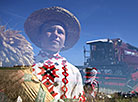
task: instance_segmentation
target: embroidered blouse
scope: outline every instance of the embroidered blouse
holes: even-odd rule
[[[77,68],[68,62],[65,58],[60,56],[58,53],[53,55],[49,55],[48,53],[41,51],[40,52],[36,58],[36,64],[33,65],[33,74],[35,74],[38,78],[47,88],[54,98],[58,100],[59,99],[63,99],[67,98],[78,99],[82,102],[86,101],[85,100],[85,97],[83,95],[83,87],[81,74]]]

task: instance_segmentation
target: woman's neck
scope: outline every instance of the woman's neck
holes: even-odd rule
[[[59,51],[55,51],[47,50],[42,49],[43,52],[47,52],[49,55],[53,55],[59,53]]]

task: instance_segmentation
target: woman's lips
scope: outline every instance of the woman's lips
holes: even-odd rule
[[[56,43],[58,44],[61,43],[57,40],[51,40],[52,43]]]

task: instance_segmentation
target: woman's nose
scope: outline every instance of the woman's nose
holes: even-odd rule
[[[57,37],[59,36],[58,31],[56,29],[53,31],[53,35]]]
[[[57,34],[58,33],[56,29],[54,30],[54,34]]]

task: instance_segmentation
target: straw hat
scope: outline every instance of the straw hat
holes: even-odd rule
[[[37,46],[41,48],[40,44],[40,40],[38,40],[39,35],[40,33],[40,29],[41,25],[42,25],[50,21],[58,21],[64,24],[66,29],[67,34],[65,44],[65,46],[63,50],[66,50],[70,48],[78,41],[80,33],[80,24],[76,17],[71,13],[67,10],[63,8],[59,7],[52,7],[48,8],[45,8],[38,10],[34,12],[29,16],[25,22],[24,27],[24,29],[26,33],[32,42]]]

